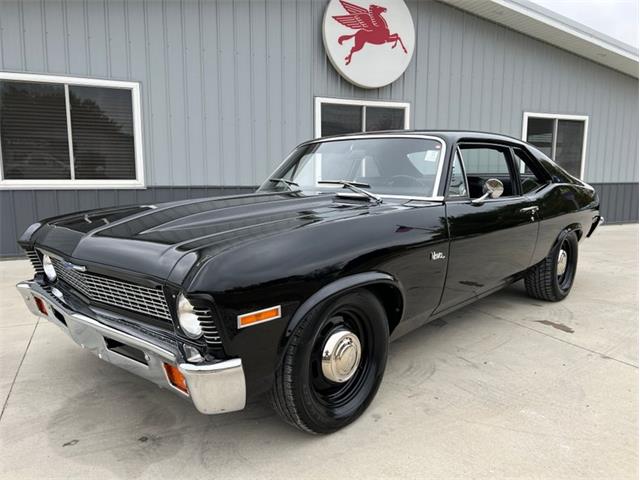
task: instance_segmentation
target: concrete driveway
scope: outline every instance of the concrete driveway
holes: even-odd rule
[[[174,395],[107,364],[76,346],[57,327],[28,315],[12,285],[32,274],[26,261],[0,262],[0,392],[3,408],[0,423],[0,478],[161,478],[165,479],[242,478],[455,478],[508,477],[531,478],[636,478],[638,474],[638,225],[602,227],[594,237],[581,244],[579,271],[573,292],[564,302],[553,304],[529,299],[520,283],[427,326],[392,344],[387,372],[377,398],[359,421],[333,436],[315,437],[300,433],[279,421],[267,405],[252,405],[242,412],[208,418]]]

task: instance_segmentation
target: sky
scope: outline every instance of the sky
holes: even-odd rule
[[[533,2],[616,39],[624,42],[637,48],[639,31],[639,0],[529,0]]]

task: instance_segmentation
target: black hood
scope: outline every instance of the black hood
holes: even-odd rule
[[[104,265],[152,276],[159,279],[182,278],[195,264],[226,250],[233,249],[318,222],[332,222],[370,213],[371,209],[382,210],[397,209],[398,205],[384,204],[379,206],[364,200],[341,200],[330,194],[305,196],[297,193],[257,193],[247,195],[211,198],[161,204],[97,210],[51,219],[34,236],[33,241],[41,247],[64,255],[73,261]],[[170,275],[178,263],[180,271],[178,275]]]

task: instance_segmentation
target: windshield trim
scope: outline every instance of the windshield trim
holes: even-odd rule
[[[381,197],[438,200],[442,198],[438,196],[445,160],[446,162],[447,145],[445,141],[440,137],[432,135],[410,134],[365,134],[356,135],[353,134],[341,136],[313,139],[302,143],[295,147],[280,165],[275,169],[273,173],[277,172],[288,161],[291,156],[297,149],[311,144],[338,141],[364,139],[397,138],[408,138],[432,140],[439,142],[442,148],[439,158],[432,194],[431,196],[423,196],[386,195],[376,192],[372,192]]]

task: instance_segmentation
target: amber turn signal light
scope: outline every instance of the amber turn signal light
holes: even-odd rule
[[[40,312],[45,315],[48,315],[48,311],[46,305],[46,303],[40,298],[34,296],[37,307]]]
[[[176,366],[164,363],[164,368],[168,379],[171,385],[183,392],[188,394],[188,389],[185,377],[179,370]]]
[[[281,306],[276,306],[265,309],[241,315],[237,317],[238,323],[238,328],[242,328],[264,322],[277,319],[281,317]]]

